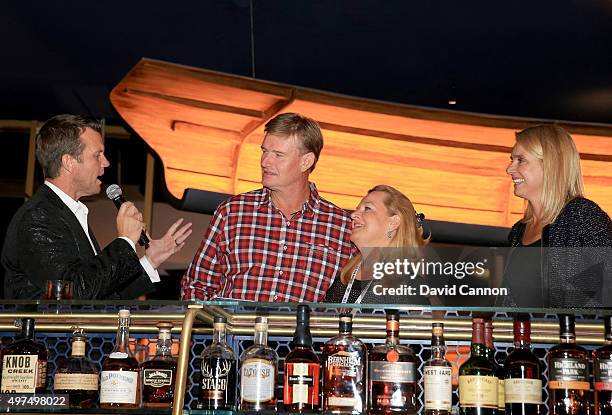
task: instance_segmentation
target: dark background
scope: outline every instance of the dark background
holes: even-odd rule
[[[392,102],[491,114],[600,123],[612,123],[612,0],[414,1],[339,1],[221,0],[169,2],[108,0],[103,2],[75,1],[48,2],[28,1],[4,3],[0,9],[0,119],[43,120],[59,113],[77,113],[106,118],[106,123],[126,126],[109,103],[110,91],[141,57],[146,57],[288,84]],[[5,227],[15,210],[23,203],[27,153],[27,134],[0,130],[0,242],[4,239]],[[146,145],[136,136],[129,140],[107,139],[106,148],[112,167],[108,169],[104,180],[143,188]],[[159,173],[156,180],[156,201],[167,201]],[[192,237],[199,240],[200,229]],[[37,184],[43,179],[38,171]]]

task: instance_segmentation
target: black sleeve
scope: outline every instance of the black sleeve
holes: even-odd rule
[[[94,255],[92,251],[87,251],[88,247],[79,247],[76,231],[61,217],[52,217],[44,207],[30,210],[24,214],[18,228],[18,245],[22,250],[19,254],[21,268],[26,278],[35,284],[40,284],[40,288],[44,291],[44,281],[48,279],[66,279],[74,282],[74,298],[85,299],[103,299],[116,292],[120,293],[134,281],[142,280],[144,272],[137,255],[127,241],[115,238],[99,255]],[[127,291],[127,295],[133,295],[137,290],[133,287]]]

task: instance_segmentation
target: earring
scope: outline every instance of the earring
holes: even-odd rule
[[[390,230],[389,229],[386,233],[386,237],[389,239],[392,239],[392,231]]]

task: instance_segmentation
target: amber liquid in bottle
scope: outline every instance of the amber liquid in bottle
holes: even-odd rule
[[[472,323],[472,338],[470,358],[461,365],[459,369],[459,392],[460,400],[459,413],[462,415],[495,415],[498,403],[498,391],[499,383],[495,371],[495,367],[489,358],[486,346],[484,329],[484,320],[481,318],[473,318]]]
[[[588,355],[586,350],[575,343],[575,321],[573,315],[560,315],[560,344],[550,349],[547,356],[548,364],[548,390],[549,394],[548,405],[550,415],[588,415],[590,411],[590,397],[588,375]]]
[[[276,379],[278,363],[278,356],[274,349],[267,345],[267,317],[257,317],[255,327],[254,344],[244,351],[240,359],[240,389],[241,393],[240,400],[240,410],[245,412],[276,411]]]
[[[34,332],[35,324],[34,319],[29,318],[25,318],[18,321],[21,327],[21,331],[16,337],[16,341],[5,348],[0,352],[1,374],[0,393],[35,393],[40,394],[45,392],[46,384],[48,353],[46,347],[39,343],[34,341]]]
[[[54,376],[54,390],[56,394],[67,394],[69,397],[69,403],[71,407],[89,408],[94,406],[98,402],[99,376],[99,369],[86,356],[86,349],[87,339],[82,333],[76,332],[72,338],[72,345],[71,356],[65,360],[59,363]]]
[[[159,332],[155,355],[151,360],[144,362],[140,365],[142,390],[142,401],[143,407],[152,408],[168,408],[172,407],[177,365],[177,360],[172,355],[172,343],[171,330],[173,326],[171,323],[161,322],[157,324]]]
[[[423,370],[424,401],[425,415],[448,415],[451,413],[452,401],[452,365],[445,359],[446,349],[443,335],[444,325],[441,323],[432,323],[431,353],[431,357],[425,364]]]
[[[105,360],[102,367],[100,391],[100,408],[138,408],[140,405],[140,371],[138,363],[129,348],[129,333],[130,315],[129,310],[119,310],[118,328],[115,347],[113,351]]]
[[[530,322],[528,316],[517,316],[514,320],[513,324],[514,340],[514,348],[507,357],[505,361],[506,377],[505,383],[506,415],[538,415],[542,413],[542,387],[541,372],[539,360],[532,352],[530,346]]]
[[[310,311],[308,305],[297,305],[296,328],[293,340],[293,348],[285,358],[284,375],[284,406],[286,411],[311,413],[319,411],[320,383],[320,362],[312,346],[312,338],[309,326]]]
[[[364,412],[366,401],[366,387],[365,373],[367,361],[367,349],[363,342],[352,335],[352,314],[344,314],[340,316],[339,329],[339,335],[330,339],[324,346],[322,354],[323,372],[323,411],[327,413],[359,415]]]
[[[612,331],[611,327],[612,323],[612,316],[606,316],[604,319],[605,333],[605,341],[603,346],[594,351],[593,356],[594,378],[595,410],[598,415],[612,415]]]
[[[410,347],[400,345],[399,334],[399,315],[394,313],[387,313],[387,335],[385,345],[376,346],[369,352],[369,377],[368,381],[369,385],[368,413],[372,415],[407,414],[416,414],[417,410],[416,401],[416,374],[418,365],[416,356]]]

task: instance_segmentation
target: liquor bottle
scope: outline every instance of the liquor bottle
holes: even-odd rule
[[[284,407],[287,412],[318,412],[319,408],[320,386],[320,362],[312,346],[312,338],[309,325],[310,311],[308,305],[297,305],[296,328],[293,339],[293,348],[285,358],[284,373]]]
[[[236,407],[237,365],[237,358],[234,352],[226,341],[226,319],[223,317],[215,317],[213,325],[213,337],[212,344],[205,349],[201,355],[201,378],[199,390],[199,399],[197,405],[197,409],[220,410],[234,411]]]
[[[72,337],[72,342],[71,355],[63,361],[59,361],[54,377],[54,382],[53,389],[56,394],[67,394],[69,397],[69,403],[71,407],[89,408],[95,405],[98,399],[99,379],[99,369],[86,356],[86,351],[87,339],[81,330],[74,333]]]
[[[459,369],[459,390],[460,408],[459,413],[462,415],[495,415],[497,409],[498,395],[498,381],[495,371],[495,367],[489,358],[486,348],[484,329],[484,320],[481,318],[472,318],[472,337],[470,358],[461,365]]]
[[[444,323],[432,323],[431,352],[431,357],[425,364],[423,370],[424,401],[425,415],[448,415],[451,413],[452,401],[452,365],[445,359],[446,349],[443,335]]]
[[[549,350],[547,358],[548,362],[548,383],[549,395],[548,406],[550,415],[586,415],[590,413],[590,399],[588,375],[588,355],[586,350],[576,344],[575,327],[575,320],[573,315],[560,315],[560,343]]]
[[[362,414],[365,408],[366,398],[365,370],[367,363],[367,349],[363,342],[352,335],[352,314],[341,314],[339,324],[339,335],[330,339],[324,346],[322,354],[323,372],[323,411],[338,414],[351,414],[355,415]]]
[[[506,415],[538,415],[543,412],[542,403],[542,389],[541,370],[539,360],[532,352],[530,346],[530,322],[528,316],[517,316],[513,321],[514,348],[507,357],[504,364],[506,370],[505,389],[505,401]]]
[[[369,415],[390,414],[416,414],[417,410],[416,403],[416,384],[417,358],[410,347],[400,345],[399,334],[399,317],[397,313],[388,312],[386,316],[387,321],[386,326],[387,335],[385,344],[373,347],[369,354],[369,376],[368,383],[370,392],[368,401]]]
[[[119,311],[118,328],[116,338],[116,344],[113,351],[104,361],[102,367],[100,391],[100,408],[138,408],[140,404],[140,371],[138,363],[129,348],[129,336],[130,314],[129,310],[123,309]]]
[[[254,344],[245,350],[241,356],[240,361],[240,368],[241,382],[240,389],[241,393],[240,402],[240,411],[247,411],[256,412],[263,411],[276,411],[276,381],[278,361],[278,356],[274,349],[270,348],[267,344],[267,334],[268,326],[266,317],[257,317],[255,327]]]
[[[35,320],[30,318],[24,318],[16,322],[17,326],[21,328],[20,332],[16,337],[15,342],[11,344],[1,351],[1,374],[0,393],[44,393],[46,386],[46,382],[48,353],[46,347],[34,340]]]
[[[594,381],[595,405],[595,410],[598,415],[612,415],[612,328],[612,316],[604,316],[605,337],[604,345],[593,352]]]
[[[171,332],[173,325],[168,322],[161,322],[157,324],[158,330],[158,338],[155,356],[151,359],[140,364],[142,391],[142,403],[143,407],[152,408],[171,408],[173,403],[177,364],[177,359],[172,356],[172,339]]]
[[[498,380],[497,397],[497,406],[496,415],[504,415],[505,411],[505,384],[506,372],[503,366],[499,365],[495,358],[495,350],[493,338],[493,323],[489,320],[485,320],[485,343],[487,355],[493,364],[495,369],[495,374]]]

